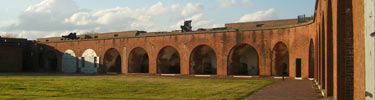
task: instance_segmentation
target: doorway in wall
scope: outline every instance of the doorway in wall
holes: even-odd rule
[[[297,58],[296,61],[296,77],[301,77],[301,58]]]

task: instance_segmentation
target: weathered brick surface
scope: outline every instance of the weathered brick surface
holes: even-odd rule
[[[290,20],[247,23],[232,23],[226,25],[228,30],[210,30],[186,33],[170,32],[139,33],[137,32],[122,32],[106,34],[94,34],[91,36],[98,36],[99,38],[76,40],[61,40],[61,38],[55,38],[39,39],[41,43],[48,45],[51,49],[61,53],[69,49],[73,50],[79,58],[85,49],[92,49],[102,58],[107,51],[112,48],[116,49],[120,53],[122,62],[122,73],[128,73],[128,58],[131,51],[135,48],[143,48],[147,53],[149,57],[149,74],[157,74],[157,58],[162,48],[169,46],[175,48],[179,55],[180,59],[180,74],[189,74],[191,52],[198,46],[205,45],[213,49],[217,60],[217,75],[227,76],[228,59],[231,51],[236,45],[245,44],[252,46],[258,54],[259,76],[271,76],[273,53],[274,47],[280,42],[286,45],[289,55],[289,73],[290,77],[295,77],[296,58],[302,58],[302,77],[305,78],[309,77],[309,69],[314,69],[314,78],[325,91],[325,95],[337,99],[364,99],[364,59],[363,22],[363,0],[316,0],[315,17],[312,23],[301,25],[292,25],[296,23]],[[311,43],[313,48],[313,52],[309,52],[310,48]],[[266,23],[261,28],[256,25]],[[59,65],[60,68],[62,59],[58,59]],[[117,37],[112,37],[116,34],[120,35]],[[309,60],[310,57],[315,60]],[[308,68],[312,66],[315,68]]]
[[[353,79],[354,91],[353,89],[354,94],[353,94],[355,99],[360,100],[360,99],[364,99],[365,93],[365,76],[364,72],[365,68],[365,54],[364,31],[364,0],[352,0],[353,14],[353,66]]]
[[[35,49],[32,41],[27,41],[26,39],[14,38],[1,38],[0,36],[0,72],[15,72],[28,71],[32,71],[32,69],[36,64],[36,62],[32,59],[37,56],[35,56]]]
[[[0,72],[18,72],[22,71],[22,63],[19,62],[22,62],[22,48],[18,47],[10,47],[0,46],[0,64],[1,64],[0,68]]]
[[[290,77],[294,77],[295,73],[295,58],[302,58],[302,77],[307,78],[308,76],[308,54],[310,41],[308,40],[314,39],[314,24],[308,24],[294,27],[256,30],[244,30],[199,32],[184,34],[161,36],[135,37],[129,38],[98,39],[79,41],[55,42],[46,42],[45,44],[55,49],[61,53],[69,49],[73,50],[79,58],[81,56],[83,51],[87,49],[92,49],[102,58],[109,48],[114,48],[120,52],[122,58],[122,73],[128,73],[128,57],[130,53],[134,48],[139,47],[145,49],[149,57],[149,65],[150,63],[149,72],[151,74],[156,74],[157,63],[156,62],[157,56],[161,49],[167,46],[174,47],[179,52],[181,61],[181,74],[189,74],[189,62],[191,53],[194,48],[201,45],[207,45],[213,49],[217,58],[217,75],[227,75],[227,61],[230,50],[235,46],[241,44],[247,44],[255,48],[255,49],[259,54],[259,75],[264,76],[271,76],[271,61],[272,51],[276,43],[282,42],[287,46],[289,53]],[[102,59],[100,63],[103,63]]]

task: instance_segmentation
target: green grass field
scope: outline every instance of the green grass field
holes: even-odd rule
[[[197,79],[171,78],[152,76],[0,76],[0,100],[9,99],[14,100],[12,99],[52,100],[92,100],[115,99],[119,100],[130,99],[142,100],[157,99],[216,99],[228,99],[233,100],[242,99],[250,95],[256,91],[264,87],[273,83],[275,81],[265,80],[235,80],[213,79]]]

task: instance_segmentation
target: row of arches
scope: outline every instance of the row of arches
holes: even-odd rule
[[[243,44],[234,47],[230,52],[229,59],[228,63],[230,64],[228,68],[228,75],[259,75],[258,58],[258,54],[255,49],[249,45]],[[193,49],[189,61],[190,68],[189,69],[190,74],[198,74],[213,75],[217,74],[217,59],[216,54],[212,48],[206,45],[201,45]],[[157,57],[157,74],[180,74],[180,55],[176,49],[172,47],[168,46],[161,49]],[[129,60],[128,73],[148,73],[148,57],[147,53],[144,49],[140,48],[136,48],[131,51],[129,56]]]
[[[100,65],[99,64],[100,59],[97,55],[94,50],[90,49],[88,49],[81,55],[83,56],[77,58],[73,50],[66,50],[63,55],[62,58],[62,72],[76,72],[79,70],[81,71],[79,72],[90,73],[94,73],[98,72],[107,71],[111,69],[104,69],[102,68],[98,69]],[[111,61],[109,65],[106,60],[104,60],[105,64],[107,63],[107,65],[112,66],[111,64],[113,64]],[[109,59],[113,59],[114,58],[109,58]],[[78,67],[78,68],[76,67],[77,65]],[[111,53],[110,55],[112,56]],[[110,49],[109,51],[111,51]],[[108,59],[108,57],[106,58]]]
[[[106,51],[103,58],[103,64],[100,65],[99,62],[101,58],[97,57],[95,51],[91,49],[85,50],[81,57],[77,57],[74,52],[75,51],[69,50],[65,51],[62,57],[62,72],[75,72],[94,73],[101,72],[99,73],[114,72],[119,73],[122,71],[121,66],[122,58],[120,52],[113,48]],[[253,47],[247,44],[242,44],[233,47],[230,51],[228,55],[228,60],[227,75],[259,75],[259,56],[257,50]],[[198,74],[213,75],[217,74],[217,59],[216,54],[212,48],[206,45],[200,45],[193,49],[189,59],[189,70],[190,74]],[[161,49],[157,56],[157,62],[156,60],[157,67],[156,69],[158,74],[179,74],[181,69],[180,64],[181,64],[181,60],[179,52],[175,48],[168,46]],[[284,74],[289,77],[289,51],[287,47],[283,42],[277,43],[272,51],[271,74],[273,76],[280,76]],[[130,53],[128,57],[128,73],[149,73],[149,57],[145,49],[137,47],[133,49]],[[313,54],[310,54],[309,57],[309,62],[313,61]],[[309,52],[313,51],[313,46],[310,46]],[[313,67],[313,65],[309,65],[309,67]]]

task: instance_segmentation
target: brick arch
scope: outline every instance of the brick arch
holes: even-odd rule
[[[67,49],[67,51],[66,49],[64,53],[63,51],[64,54],[67,53],[71,54],[72,56],[76,57],[76,55],[75,51],[71,49]]]
[[[89,48],[85,50],[84,50],[79,60],[80,64],[79,62],[79,67],[81,70],[81,72],[86,73],[97,73],[98,71],[99,65],[100,67],[99,62],[100,60],[96,51],[90,48]]]
[[[77,50],[79,49],[73,46],[72,46],[68,48],[58,48],[58,52],[61,53],[61,57],[60,55],[59,60],[60,58],[58,66],[61,71],[61,72],[65,72],[61,70],[63,70],[63,64],[64,66],[63,61],[63,56],[66,51],[70,50],[74,52],[76,61],[75,68],[76,66],[76,71],[74,72],[79,72],[78,63],[79,63],[79,59],[78,59],[81,55],[81,53]],[[69,71],[68,73],[70,73]]]
[[[73,50],[69,49],[67,49],[63,54],[61,60],[62,58],[62,72],[72,73],[77,72],[77,58],[76,54]]]
[[[93,49],[92,49],[88,48],[90,49],[85,49],[82,54],[81,57],[88,56],[90,55],[90,51],[92,55],[93,53],[93,56],[97,56],[98,55],[96,51]]]
[[[122,58],[121,53],[118,49],[114,48],[110,48],[106,50],[102,58],[103,58],[103,64],[101,68],[100,67],[101,72],[113,72],[120,73],[121,71]]]
[[[65,48],[67,49],[63,49],[60,51],[59,49],[59,53],[60,52],[64,53],[69,50],[73,51],[76,57],[78,57],[82,54],[78,54],[80,53],[76,50],[78,49],[70,48]]]
[[[180,74],[181,70],[181,56],[179,52],[175,47],[168,45],[160,49],[157,55],[156,61],[157,61],[156,65],[157,73],[160,74]],[[169,49],[172,54],[167,54],[166,58],[162,59],[162,57],[164,54],[165,53],[169,51],[164,51]]]
[[[88,50],[95,52],[95,56],[96,56],[100,55],[97,53],[99,52],[94,49],[90,48],[82,48],[84,49],[78,48],[77,51],[80,51],[75,54],[77,55],[81,55],[76,57],[83,57],[84,53]]]
[[[243,45],[248,45],[254,49],[257,53],[260,59],[261,54],[266,52],[259,52],[257,51],[261,51],[261,47],[260,46],[256,46],[256,44],[249,43],[245,42],[247,43],[244,42],[244,43],[235,44],[226,46],[223,48],[225,48],[225,52],[224,52],[227,57],[234,47],[235,48],[236,46]]]
[[[189,58],[189,70],[190,74],[209,74],[216,75],[217,73],[217,66],[218,58],[217,54],[214,50],[213,48],[208,45],[197,45],[191,52]],[[197,51],[199,48],[201,51],[202,52]],[[196,57],[197,56],[199,57]]]
[[[127,49],[127,51],[130,51],[125,54],[127,58],[128,56],[129,58],[130,53],[135,49],[140,48],[146,51],[146,53],[150,55],[150,54],[152,51],[153,50],[149,50],[145,47],[141,46],[136,45],[138,46],[136,46],[132,47],[134,46],[130,47],[126,47]]]
[[[158,56],[159,55],[160,51],[167,47],[171,47],[175,49],[180,56],[184,55],[183,52],[184,54],[184,49],[180,49],[182,48],[177,45],[171,44],[167,43],[169,44],[161,44],[157,46],[154,46],[157,48],[154,48],[155,52],[154,53],[155,57],[154,57],[156,61]]]
[[[290,69],[289,65],[290,56],[289,51],[290,51],[288,46],[284,42],[280,41],[274,45],[272,50],[271,53],[271,75],[274,76],[282,76],[283,74],[287,76],[291,75],[290,74],[289,68]],[[282,47],[279,47],[280,46]]]
[[[259,75],[259,69],[260,71],[259,62],[259,54],[257,50],[253,46],[246,43],[241,43],[243,44],[238,44],[234,46],[230,49],[230,51],[227,56],[227,71],[228,75]]]
[[[98,52],[98,55],[100,58],[104,58],[106,52],[111,49],[115,49],[117,51],[121,54],[122,53],[121,48],[120,46],[107,46],[103,47],[101,46],[96,48],[98,49],[99,52],[100,49],[100,53]]]
[[[281,44],[285,45],[288,51],[291,51],[288,49],[290,49],[288,45],[288,43],[287,45],[285,41],[279,41],[277,42],[273,45],[273,46],[271,50],[273,51],[275,48],[277,46]]]
[[[149,73],[150,63],[150,56],[151,56],[147,51],[147,50],[141,47],[134,47],[134,49],[133,47],[129,53],[128,58],[128,73]]]
[[[277,39],[279,40],[272,41],[270,45],[271,46],[271,50],[275,50],[273,49],[279,44],[285,44],[288,49],[289,52],[290,50],[289,51],[290,47],[289,42],[288,40],[283,40]]]
[[[162,45],[164,46],[161,46],[161,48],[157,50],[159,54],[160,52],[160,51],[168,47],[174,48],[180,56],[180,52],[178,48],[178,47],[171,45]]]
[[[215,54],[216,54],[218,53],[214,50],[217,50],[211,47],[215,47],[214,46],[209,44],[203,43],[200,44],[198,44],[191,46],[189,46],[188,45],[188,49],[190,47],[189,52],[189,59],[191,55],[191,54],[193,51],[195,49],[200,46],[207,46],[211,48]]]

